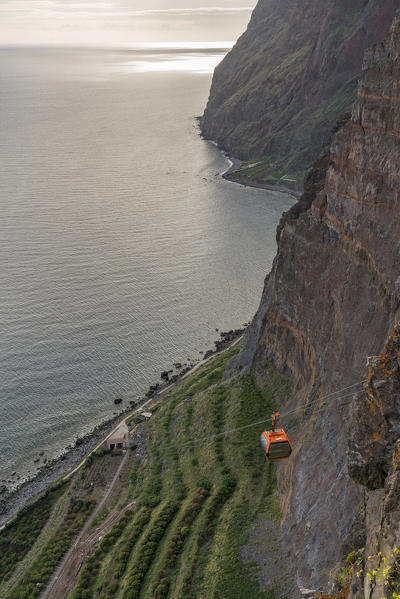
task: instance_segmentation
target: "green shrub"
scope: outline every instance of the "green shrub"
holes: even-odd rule
[[[113,547],[132,518],[132,513],[129,509],[121,519],[111,530],[108,534],[103,537],[100,544],[92,555],[88,559],[79,577],[77,586],[75,588],[71,596],[71,599],[86,599],[88,591],[91,599],[93,587],[102,564],[102,560],[112,547]]]
[[[162,487],[162,482],[161,477],[157,475],[152,477],[144,483],[143,490],[141,497],[141,503],[145,506],[154,508],[158,505],[161,499],[160,495]]]
[[[70,545],[73,538],[78,532],[94,507],[95,503],[88,500],[71,499],[69,509],[63,521],[60,526],[26,572],[24,577],[21,582],[17,584],[9,595],[9,599],[33,599],[39,596],[44,587],[50,579],[57,565],[60,561]]]
[[[118,590],[120,581],[125,573],[129,560],[138,540],[151,517],[152,510],[146,507],[139,511],[133,523],[132,527],[125,538],[119,546],[117,554],[114,556],[112,564],[112,570],[107,578],[108,582],[100,587],[99,591],[100,597],[113,597]],[[109,577],[113,577],[110,583]]]
[[[95,454],[97,457],[101,457],[103,456],[111,453],[111,449],[105,446],[103,446],[96,450]]]
[[[0,580],[4,581],[10,579],[18,564],[29,551],[34,544],[50,515],[52,508],[65,490],[67,484],[64,482],[50,488],[32,504],[21,509],[15,519],[10,522],[0,533]]]
[[[109,512],[108,508],[103,508],[98,516],[95,518],[94,519],[91,525],[91,529],[95,528],[98,524],[104,520],[109,514]]]
[[[233,493],[236,485],[235,479],[230,475],[225,475],[221,486],[215,495],[211,499],[210,503],[206,511],[205,517],[199,532],[199,546],[210,540],[216,527],[219,514],[223,506]]]
[[[161,500],[162,480],[160,475],[161,473],[162,467],[159,450],[154,446],[152,446],[152,454],[153,458],[150,478],[144,483],[143,490],[141,496],[141,503],[145,506],[153,508],[159,504]]]
[[[191,526],[197,517],[201,510],[204,502],[209,495],[209,490],[201,486],[196,495],[186,509],[176,527],[176,532],[172,537],[166,551],[166,555],[162,569],[159,572],[156,580],[153,584],[153,599],[157,599],[160,597],[167,597],[169,592],[171,581],[169,574],[175,567],[180,554],[184,545],[185,540],[189,533]]]
[[[83,471],[90,468],[90,467],[93,463],[95,458],[95,454],[93,453],[91,453],[86,459],[83,466]],[[82,471],[81,472],[82,474]]]
[[[123,599],[138,599],[144,577],[150,567],[156,552],[159,543],[163,537],[169,525],[179,508],[179,504],[174,501],[169,501],[159,514],[151,529],[145,538],[135,558],[134,564],[130,570],[125,591],[123,595]]]
[[[196,486],[200,489],[202,488],[208,491],[210,491],[212,487],[212,484],[210,480],[206,477],[202,477],[197,481]]]

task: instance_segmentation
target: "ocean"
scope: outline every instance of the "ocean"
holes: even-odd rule
[[[276,249],[275,232],[281,213],[292,205],[293,199],[285,194],[247,188],[223,180],[219,174],[229,166],[228,161],[211,143],[200,138],[196,117],[202,113],[207,99],[212,71],[230,44],[186,44],[180,43],[111,48],[0,48],[0,114],[2,134],[0,138],[0,259],[0,385],[0,479],[16,482],[15,470],[22,477],[32,474],[44,459],[60,455],[70,443],[116,412],[114,398],[123,398],[122,409],[145,392],[173,362],[200,358],[218,336],[216,329],[228,330],[250,320],[257,307],[265,275],[270,268]]]

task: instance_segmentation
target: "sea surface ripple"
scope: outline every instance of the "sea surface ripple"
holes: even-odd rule
[[[275,231],[281,213],[293,203],[288,195],[246,188],[222,180],[218,175],[228,163],[212,144],[200,139],[195,117],[204,109],[210,82],[205,60],[209,54],[213,66],[220,50],[181,49],[186,68],[173,68],[181,56],[176,49],[160,51],[99,49],[95,50],[4,48],[0,50],[0,117],[2,122],[0,192],[1,211],[0,234],[1,265],[0,306],[0,430],[1,434],[0,479],[16,480],[13,470],[23,476],[33,472],[45,457],[59,455],[72,441],[115,412],[114,398],[123,397],[123,406],[146,390],[173,361],[200,356],[199,351],[212,347],[217,328],[227,330],[249,320],[257,307],[265,276],[276,252]],[[163,65],[158,72],[154,64],[158,59]],[[194,66],[187,57],[195,54]]]

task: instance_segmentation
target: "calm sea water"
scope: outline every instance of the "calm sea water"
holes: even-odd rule
[[[0,323],[0,434],[0,480],[16,470],[24,475],[35,470],[33,461],[43,450],[49,457],[59,454],[72,441],[115,412],[114,399],[121,396],[126,407],[128,400],[140,396],[173,361],[200,356],[199,351],[212,347],[216,328],[226,330],[248,321],[256,309],[265,276],[275,254],[275,229],[281,214],[293,201],[286,195],[243,188],[222,180],[218,175],[228,163],[212,145],[199,137],[195,116],[201,114],[207,98],[212,68],[221,58],[222,48],[188,47],[183,44],[120,50],[0,49],[0,165],[0,251]]]

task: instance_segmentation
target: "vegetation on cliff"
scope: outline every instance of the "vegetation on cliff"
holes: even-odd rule
[[[32,504],[27,506],[20,511],[18,517],[10,522],[1,533],[0,538],[0,580],[5,581],[11,577],[19,563],[25,557],[36,541],[38,536],[48,520],[52,510],[63,492],[65,492],[65,484],[61,484],[49,489]]]
[[[398,0],[288,0],[259,0],[246,31],[215,71],[207,107],[202,120],[202,130],[205,137],[214,140],[224,149],[244,160],[254,159],[258,164],[242,172],[242,176],[269,182],[282,182],[281,177],[287,174],[301,180],[304,172],[313,162],[329,139],[330,132],[339,116],[350,109],[354,100],[364,52],[372,44],[386,35],[396,10],[400,5]]]
[[[151,449],[151,466],[146,462],[139,465],[134,477],[134,493],[138,498],[139,506],[151,502],[153,509],[149,518],[138,515],[127,525],[118,542],[110,547],[100,567],[96,566],[96,577],[89,579],[84,569],[72,599],[79,599],[88,596],[161,599],[165,597],[184,598],[206,597],[268,599],[273,597],[273,589],[261,593],[251,568],[239,560],[239,550],[246,542],[249,527],[258,514],[267,513],[272,519],[279,510],[276,500],[274,468],[266,465],[258,449],[259,428],[249,428],[230,436],[212,438],[212,434],[218,435],[226,429],[237,428],[265,416],[288,388],[286,380],[271,368],[271,380],[268,390],[261,392],[256,386],[251,376],[225,384],[220,383],[226,361],[230,355],[215,359],[169,393],[147,426],[148,444]],[[127,541],[134,532],[135,543],[127,548]],[[141,522],[141,534],[137,536],[137,517]],[[95,564],[88,564],[90,572]]]
[[[119,484],[120,491],[108,502],[105,521],[97,524],[100,528],[114,521],[118,514],[123,515],[103,536],[87,524],[86,557],[76,579],[68,577],[64,593],[72,599],[86,599],[94,597],[125,599],[161,599],[168,597],[179,599],[272,599],[289,594],[290,579],[280,563],[274,576],[259,590],[258,567],[241,553],[249,538],[251,526],[261,517],[276,528],[280,512],[276,486],[275,466],[266,464],[257,442],[263,425],[246,427],[252,422],[265,420],[291,390],[287,378],[268,365],[268,383],[259,387],[252,374],[227,382],[221,382],[226,363],[236,353],[236,349],[219,355],[171,389],[155,408],[153,417],[148,423],[139,425],[137,446],[127,454],[129,466]],[[93,487],[92,481],[106,471],[106,463],[119,465],[121,458],[100,451],[92,457],[67,490],[62,488],[51,502],[66,500],[63,519],[11,591],[10,597],[37,596],[45,587],[71,540],[82,527],[102,485]],[[279,539],[266,539],[272,559],[276,561],[280,550]],[[23,514],[16,520],[16,526],[25,527]],[[0,533],[0,542],[6,542],[8,532]],[[224,431],[240,428],[236,433],[224,435]],[[76,550],[78,560],[83,550],[80,545]]]

